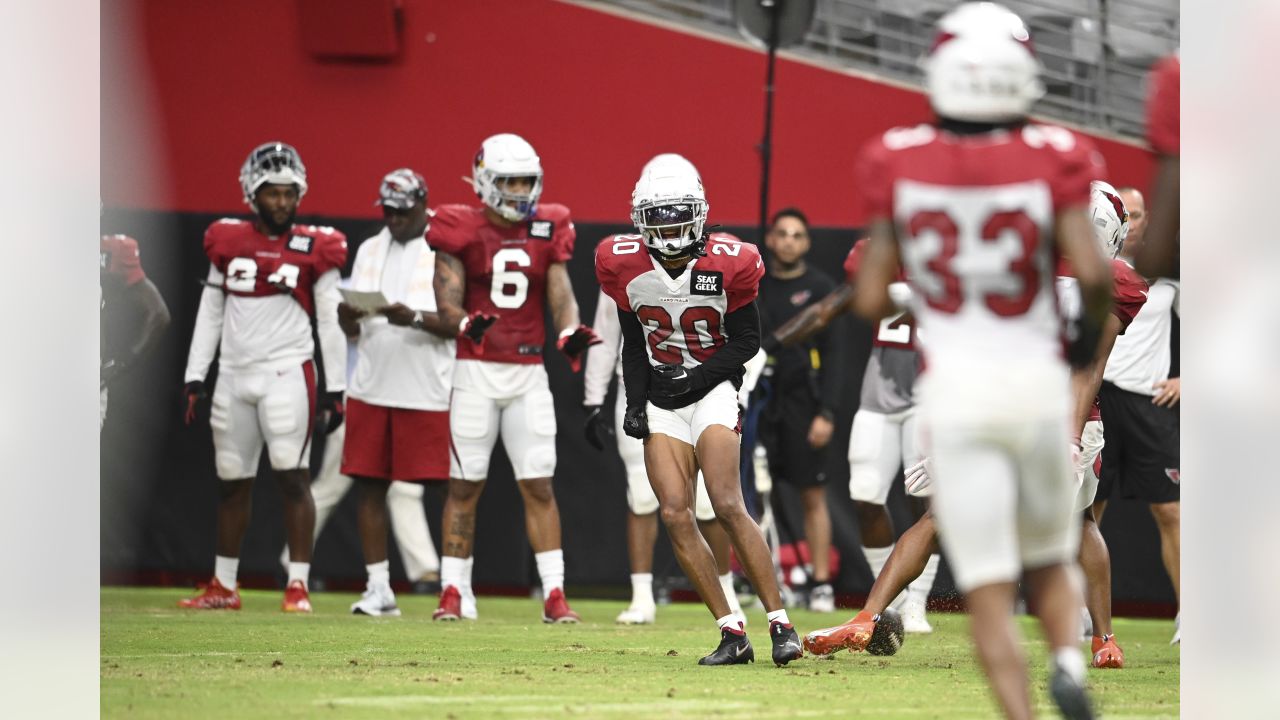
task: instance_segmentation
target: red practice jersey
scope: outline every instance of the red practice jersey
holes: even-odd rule
[[[100,282],[101,286],[116,285],[131,286],[147,278],[141,266],[137,241],[127,235],[117,234],[100,237]]]
[[[221,219],[207,229],[204,240],[204,248],[211,262],[224,276],[223,289],[229,295],[244,297],[260,297],[288,293],[301,305],[308,315],[315,316],[314,282],[326,272],[344,267],[347,256],[346,235],[330,227],[294,225],[287,235],[272,238],[257,229],[252,222],[233,219]]]
[[[545,300],[547,272],[552,263],[565,263],[572,255],[576,234],[568,209],[561,204],[538,204],[534,218],[507,228],[499,227],[488,220],[481,206],[445,205],[435,210],[427,235],[427,242],[434,249],[457,257],[464,266],[466,277],[465,308],[468,313],[479,311],[500,318],[486,334],[482,352],[469,342],[458,342],[457,358],[509,363],[536,364],[541,362],[545,338]]]
[[[1152,148],[1158,153],[1163,155],[1176,156],[1180,155],[1180,59],[1176,56],[1171,56],[1159,61],[1150,72],[1150,89],[1147,108],[1147,137]]]
[[[903,267],[913,291],[915,318],[928,337],[923,346],[930,367],[955,364],[998,369],[1009,363],[1061,361],[1060,323],[1054,286],[1057,254],[1053,236],[1056,216],[1066,209],[1088,207],[1091,180],[1106,176],[1103,159],[1090,140],[1061,127],[1032,124],[975,135],[954,134],[928,124],[894,129],[868,143],[855,168],[870,220],[892,220],[896,227]],[[1017,355],[1006,352],[1011,347],[1019,348]]]
[[[635,313],[645,332],[650,365],[677,364],[692,368],[706,361],[726,342],[724,320],[727,314],[746,306],[755,300],[765,270],[757,247],[726,233],[712,233],[706,245],[706,256],[693,259],[675,279],[651,256],[639,235],[615,235],[602,242],[596,250],[596,276],[604,291],[623,310]]]
[[[873,338],[873,346],[894,347],[916,350],[916,333],[912,315],[907,310],[882,319]],[[864,238],[857,241],[847,256],[844,265],[847,281],[853,285],[864,254],[867,240]],[[905,274],[900,267],[895,281],[906,282]]]

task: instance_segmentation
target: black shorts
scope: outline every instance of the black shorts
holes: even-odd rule
[[[1100,480],[1096,498],[1103,501],[1116,494],[1126,498],[1138,498],[1153,504],[1180,501],[1180,422],[1178,405],[1171,408],[1155,406],[1151,396],[1128,392],[1104,381],[1099,394],[1104,433]]]
[[[775,389],[760,417],[758,429],[759,438],[767,453],[770,474],[775,482],[783,482],[798,487],[821,486],[827,482],[826,463],[828,446],[815,450],[808,442],[809,429],[820,408],[808,388],[787,388]]]

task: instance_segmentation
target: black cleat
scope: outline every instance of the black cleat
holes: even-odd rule
[[[1094,720],[1095,716],[1089,696],[1083,684],[1075,679],[1072,675],[1054,663],[1050,672],[1049,691],[1052,698],[1066,720]]]
[[[717,666],[722,665],[745,664],[754,662],[754,652],[750,642],[745,632],[724,628],[721,632],[721,642],[715,651],[699,660],[699,665]]]
[[[794,629],[793,625],[776,622],[770,622],[770,634],[772,641],[772,658],[776,666],[780,667],[803,656],[803,651],[798,634]]]

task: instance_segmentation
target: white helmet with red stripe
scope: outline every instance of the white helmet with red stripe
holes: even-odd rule
[[[941,18],[932,48],[922,62],[928,92],[933,109],[940,117],[971,122],[1009,122],[1025,117],[1045,91],[1039,77],[1041,68],[1032,48],[1030,35],[1023,20],[1003,6],[990,2],[970,2],[961,5]]]
[[[1109,258],[1115,258],[1122,247],[1129,230],[1128,213],[1121,198],[1115,188],[1106,182],[1096,180],[1091,182],[1090,203],[1090,214],[1095,236],[1104,255]]]
[[[692,163],[678,154],[666,153],[654,157],[645,166],[632,194],[632,221],[641,234],[645,245],[665,257],[676,258],[700,251],[703,232],[709,209],[700,175]]]

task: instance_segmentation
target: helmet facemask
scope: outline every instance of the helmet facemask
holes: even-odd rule
[[[707,216],[707,202],[691,196],[677,199],[667,199],[633,208],[632,221],[640,232],[645,245],[667,259],[677,259],[695,251],[702,240],[703,230]]]
[[[279,142],[262,144],[251,152],[242,166],[239,177],[245,201],[254,211],[258,212],[255,201],[255,195],[262,186],[268,184],[293,185],[297,187],[299,202],[307,191],[306,170],[298,152],[292,146]]]
[[[543,178],[540,172],[535,175],[503,175],[489,174],[476,184],[484,189],[478,192],[484,204],[509,222],[519,222],[530,218],[534,214],[542,191]],[[513,192],[506,189],[514,180],[532,178],[531,188],[524,192]]]

